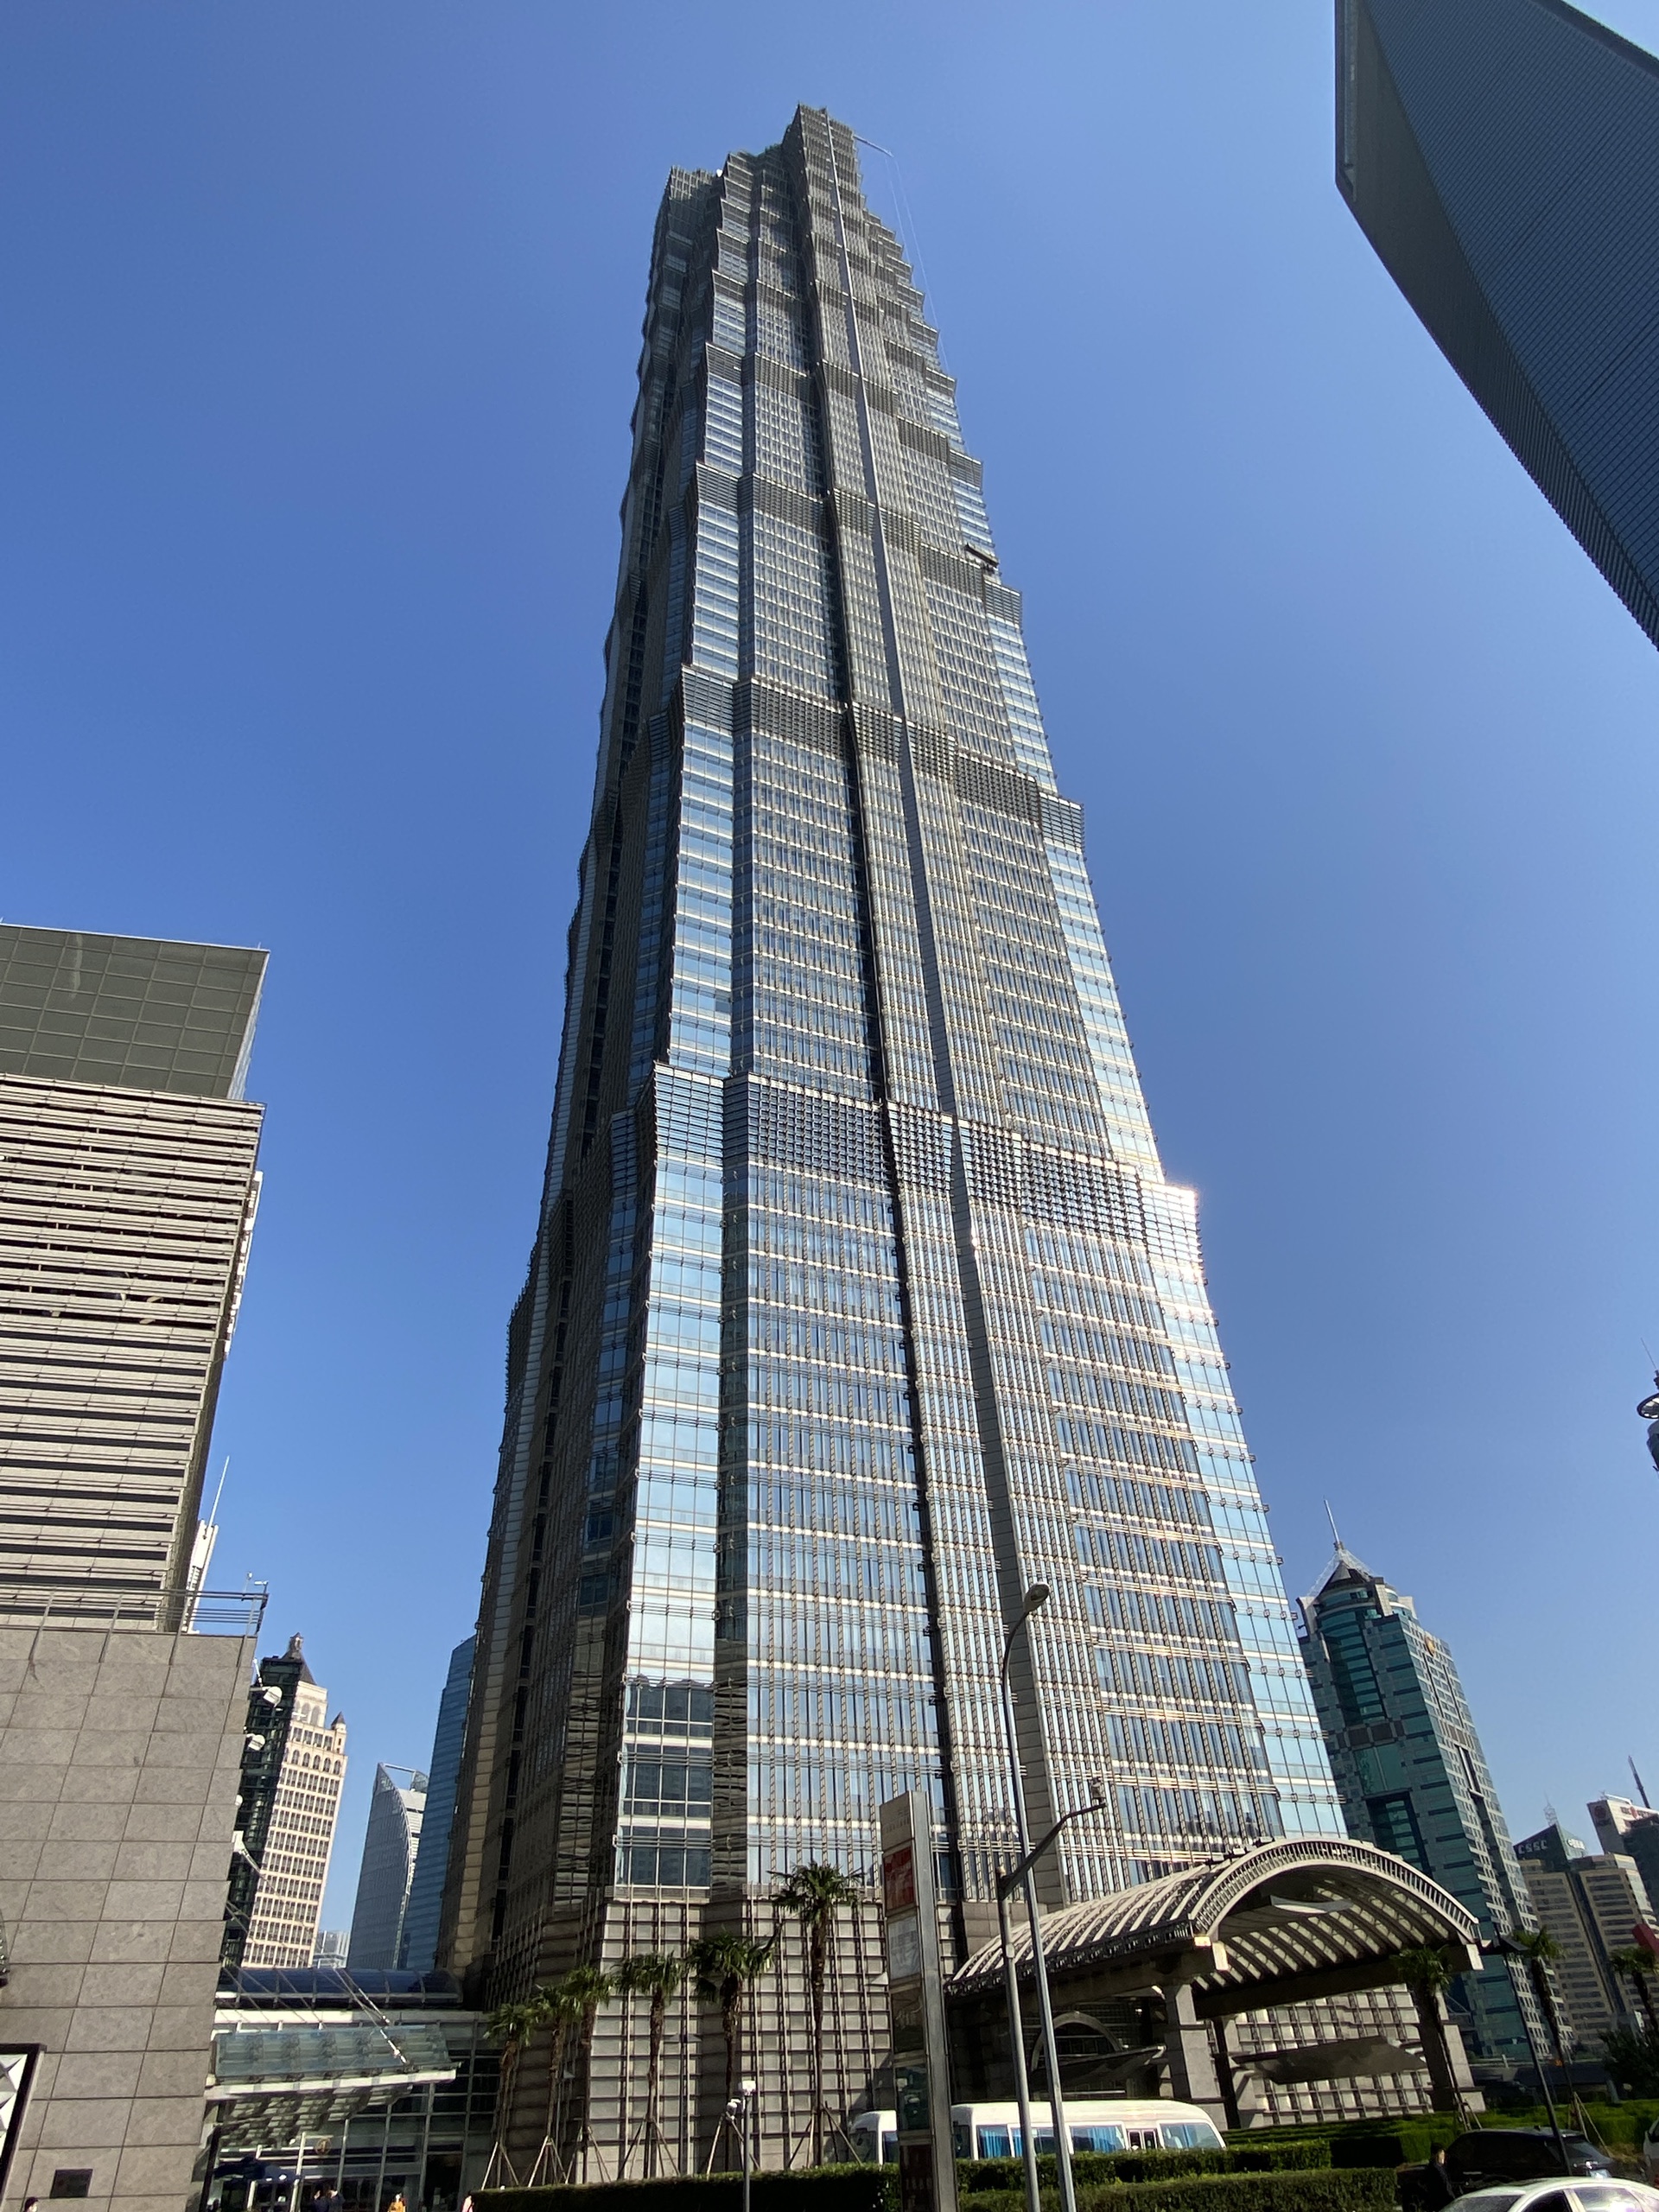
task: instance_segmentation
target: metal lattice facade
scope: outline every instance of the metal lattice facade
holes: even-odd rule
[[[804,109],[779,148],[671,180],[657,227],[592,828],[583,856],[542,1225],[509,1339],[508,1402],[439,1955],[512,1996],[579,1955],[608,1958],[747,1910],[803,1859],[869,1868],[881,1799],[925,1786],[959,1954],[984,1936],[1014,1834],[995,1691],[1003,1623],[1039,1577],[1054,1592],[1014,1672],[1033,1825],[1107,1791],[1112,1813],[1070,1829],[1050,1877],[1054,1904],[1129,1885],[1254,1836],[1343,1833],[1337,1800],[1204,1287],[1192,1195],[1164,1182],[1102,940],[1077,806],[1058,791],[1020,626],[936,341],[897,240],[864,202],[851,133]],[[840,2098],[849,2104],[880,2059],[879,1945],[863,1922],[842,1936]],[[601,2023],[595,2103],[619,2120],[626,2069]],[[678,2121],[689,2150],[711,2081],[685,2052]],[[788,1974],[756,2000],[785,2039]]]
[[[79,1588],[133,1592],[183,1589],[189,1565],[213,1411],[245,1265],[258,1185],[255,1167],[263,1109],[250,1103],[0,1075],[0,1581],[23,1585],[62,1606]]]

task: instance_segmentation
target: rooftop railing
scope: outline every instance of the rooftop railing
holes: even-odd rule
[[[0,1577],[0,1627],[193,1633],[252,1637],[259,1630],[268,1595],[264,1584],[251,1585],[239,1591],[129,1589],[94,1581],[64,1583]]]

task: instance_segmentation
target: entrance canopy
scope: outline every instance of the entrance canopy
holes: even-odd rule
[[[206,2094],[225,2148],[238,2144],[283,2143],[327,2132],[366,2112],[385,2110],[416,2090],[452,2082],[457,2071],[441,2027],[425,2024],[388,2030],[378,2025],[288,2025],[274,2028],[219,2030],[214,2037],[214,2071]]]
[[[1453,1973],[1479,1968],[1478,1923],[1451,1894],[1403,1860],[1369,1845],[1350,1840],[1308,1839],[1273,1843],[1061,1910],[1043,1920],[1044,1955],[1056,1999],[1074,2007],[1158,1989],[1186,1988],[1198,2018],[1213,2018],[1401,1982],[1395,1958],[1402,1950],[1427,1947],[1441,1951]],[[948,1985],[951,1999],[967,2005],[999,1999],[1004,1985],[1001,1947],[992,1942],[971,1956]],[[1011,1948],[1021,1983],[1032,1978],[1030,1937],[1022,1916]]]

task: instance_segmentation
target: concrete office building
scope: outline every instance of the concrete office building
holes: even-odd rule
[[[1620,1796],[1610,1795],[1588,1805],[1587,1808],[1603,1852],[1628,1857],[1636,1863],[1649,1900],[1659,1907],[1659,1815],[1650,1808]]]
[[[1304,1653],[1350,1834],[1395,1854],[1433,1878],[1474,1915],[1486,1939],[1534,1925],[1531,1903],[1448,1647],[1418,1622],[1414,1605],[1340,1544],[1318,1590],[1302,1601]],[[1475,2078],[1499,2078],[1531,2064],[1528,2027],[1544,2041],[1531,1990],[1519,1993],[1510,1973],[1494,1960],[1481,1974],[1459,1976],[1448,1993],[1448,2009],[1461,2034]]]
[[[296,1634],[281,1657],[263,1659],[250,1699],[238,1820],[238,1840],[226,1903],[226,1967],[308,1968],[313,1962],[346,1765],[346,1730],[343,1716],[327,1717],[327,1691],[314,1681]]]
[[[250,1668],[264,1592],[217,1596],[192,1576],[212,1421],[252,1231],[261,1109],[242,1096],[265,956],[261,951],[0,926],[0,1918],[11,1967],[0,1997],[0,2077],[12,2075],[3,2202],[71,2195],[130,2212],[183,2212],[197,2161]]]
[[[435,1964],[445,1875],[469,1700],[474,1637],[468,1637],[453,1651],[438,1712],[419,1840],[403,1926],[398,1967],[423,1974]]]
[[[1051,1904],[1091,1897],[1271,1834],[1338,1834],[1341,1815],[1204,1286],[1192,1195],[1165,1179],[1126,1035],[1085,862],[1080,810],[1058,787],[1020,627],[936,338],[896,238],[865,202],[851,131],[803,108],[778,147],[670,179],[655,235],[591,830],[583,855],[543,1206],[508,1344],[508,1396],[439,1957],[509,1999],[582,1959],[681,1947],[706,1924],[771,1926],[773,1885],[806,1859],[868,1876],[880,1801],[917,1785],[930,1793],[955,1958],[995,1932],[994,1885],[1015,1836],[997,1687],[1001,1640],[1033,1583],[1052,1592],[1014,1653],[1021,1754],[1034,1831],[1107,1791],[1106,1810],[1070,1827],[1039,1875]],[[843,2110],[870,2088],[887,2042],[874,1906],[844,1916],[828,2094]],[[687,2007],[664,2095],[663,2126],[685,2161],[706,2154],[719,2109],[718,2018]],[[801,1965],[787,1944],[755,2053],[766,2160],[790,2152]],[[597,2061],[594,2136],[613,2162],[627,2058],[607,2018]],[[533,2158],[543,2118],[526,2071],[513,2152]]]
[[[377,1770],[365,1840],[347,1952],[347,1967],[391,1970],[397,1967],[408,1901],[423,1825],[429,1777],[423,1772],[379,1765]]]
[[[231,1339],[258,1193],[256,1160],[263,1109],[241,1096],[265,960],[264,952],[0,925],[0,1578],[29,1585],[55,1618],[78,1595],[182,1592],[188,1580],[220,1371]]]
[[[1641,2012],[1625,1979],[1611,1964],[1611,1955],[1633,1944],[1637,1925],[1652,1921],[1652,1907],[1635,1860],[1619,1853],[1592,1855],[1554,1820],[1542,1829],[1516,1844],[1516,1851],[1538,1923],[1555,1938],[1561,1954],[1551,1969],[1561,2009],[1573,2032],[1579,2056],[1592,2055],[1612,2028],[1642,2026]]]
[[[0,2202],[10,2212],[28,2196],[78,2196],[121,2212],[182,2212],[194,2201],[245,1697],[263,1592],[214,1603],[207,1634],[143,1626],[129,1611],[119,1626],[48,1626],[0,1616],[0,1912],[10,1954],[10,1978],[0,1990],[0,2071],[22,2060],[28,2077],[10,2116],[13,2154]]]
[[[1337,182],[1377,255],[1479,405],[1650,639],[1659,642],[1659,283],[1652,241],[1659,232],[1659,60],[1562,0],[1461,0],[1453,7],[1410,0],[1338,0]]]

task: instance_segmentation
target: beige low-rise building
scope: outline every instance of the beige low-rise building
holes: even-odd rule
[[[249,1667],[262,1597],[215,1622],[232,1633],[203,1635],[128,1621],[54,1627],[0,1619],[0,1910],[10,1952],[9,1978],[0,1994],[0,2075],[10,2055],[18,2091],[0,2201],[10,2212],[30,2197],[78,2196],[127,2212],[182,2212],[196,2183]]]

